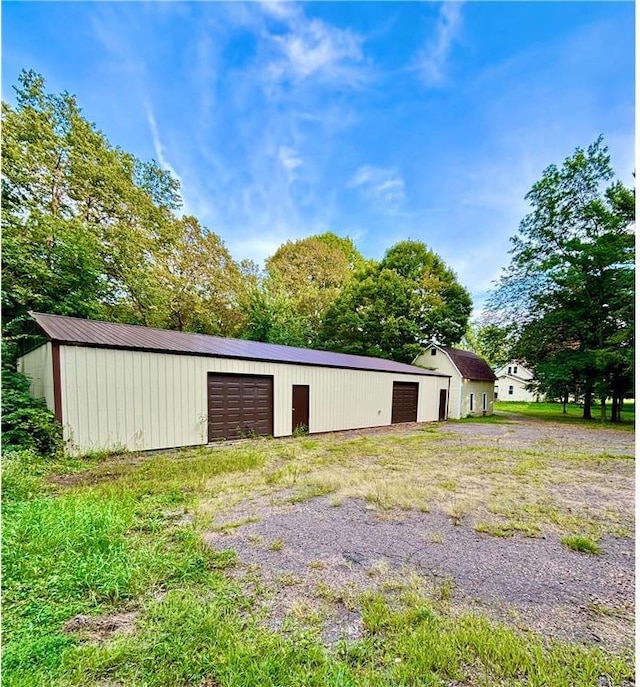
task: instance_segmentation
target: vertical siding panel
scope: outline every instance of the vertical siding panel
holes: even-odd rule
[[[86,350],[79,347],[73,347],[73,369],[66,368],[71,376],[73,374],[73,384],[76,397],[77,408],[76,409],[76,423],[73,428],[73,432],[74,440],[83,448],[83,452],[87,451],[93,448],[91,441],[91,430],[89,422],[87,399],[86,358]]]
[[[108,445],[106,426],[106,419],[103,410],[105,403],[107,391],[106,387],[103,383],[104,356],[93,355],[88,362],[91,367],[91,373],[89,379],[89,386],[91,398],[93,404],[95,417],[95,427],[94,442],[97,448],[101,448]]]
[[[92,435],[91,414],[89,398],[88,373],[88,353],[87,349],[79,347],[75,347],[77,350],[76,355],[77,365],[80,371],[79,388],[79,419],[78,434],[79,438],[90,450],[94,448],[94,443],[92,439]]]
[[[132,377],[133,383],[132,396],[134,407],[134,444],[137,449],[142,449],[144,445],[144,422],[143,399],[144,396],[142,382],[142,358],[146,355],[142,352],[136,352],[132,357]]]
[[[108,447],[114,445],[114,430],[117,426],[114,421],[114,411],[115,401],[113,391],[113,378],[114,359],[113,352],[109,350],[104,350],[100,356],[102,363],[99,381],[102,393],[102,401],[104,405],[100,410],[103,416],[105,440],[105,446]]]
[[[180,424],[181,432],[181,442],[184,446],[190,443],[190,427],[191,421],[189,415],[189,398],[190,394],[189,385],[189,360],[183,356],[178,359],[179,365],[179,370],[178,387],[180,395],[180,408],[181,420]]]
[[[107,362],[106,356],[102,355],[94,355],[91,363],[94,367],[95,371],[92,392],[96,399],[96,411],[98,418],[100,430],[99,431],[98,445],[101,447],[107,447],[109,443],[108,414],[107,410],[109,401],[108,394],[108,387],[106,370]]]
[[[207,440],[206,427],[207,429],[207,410],[206,403],[207,373],[204,358],[198,358],[194,360],[194,376],[192,393],[194,402],[194,420],[197,424],[197,443],[205,443]]]
[[[107,406],[110,447],[123,444],[120,438],[121,426],[120,416],[122,401],[119,393],[120,387],[120,370],[118,366],[119,360],[118,352],[111,350],[106,350],[102,352],[106,362],[107,379],[106,380],[107,387],[106,392],[108,408]]]
[[[170,409],[169,426],[169,439],[171,444],[175,445],[180,442],[180,437],[181,433],[179,425],[180,411],[179,404],[178,391],[176,383],[177,373],[177,362],[175,356],[170,356],[169,381],[169,405]]]
[[[99,368],[104,364],[103,358],[97,355],[94,348],[92,355],[88,356],[86,361],[87,367],[87,377],[88,403],[92,420],[92,441],[95,448],[99,449],[106,445],[103,434],[104,418],[101,413],[101,409],[104,405],[104,396],[107,390],[101,386],[100,381],[101,376]]]
[[[158,353],[150,356],[150,391],[151,399],[149,415],[150,436],[154,446],[159,446],[159,406],[160,402],[159,395],[159,368],[161,357]]]
[[[134,369],[134,362],[135,352],[131,352],[125,351],[123,357],[125,370],[126,374],[125,378],[127,406],[126,427],[126,439],[128,448],[135,448],[135,441],[137,428],[136,425],[136,407]]]
[[[193,358],[186,359],[186,402],[188,425],[188,444],[194,444],[200,442],[200,437],[196,436],[197,428],[197,424],[195,416],[195,366]]]
[[[194,391],[194,398],[196,401],[195,414],[198,421],[199,440],[203,443],[207,443],[207,414],[208,410],[207,405],[207,362],[205,358],[198,358],[195,367],[196,373]]]
[[[170,389],[169,384],[169,374],[170,356],[164,353],[160,362],[160,381],[159,396],[160,400],[158,421],[160,430],[161,446],[165,447],[169,445],[170,434],[169,421],[171,403],[169,393]]]
[[[164,430],[164,439],[163,446],[169,446],[173,435],[171,424],[173,419],[173,400],[172,393],[173,389],[172,376],[172,356],[167,353],[164,357],[163,367],[164,383],[164,413],[162,417],[162,423]]]
[[[177,361],[175,356],[170,356],[169,379],[169,399],[170,415],[168,424],[170,434],[169,439],[171,444],[175,445],[181,441],[180,414],[180,400],[178,394],[178,389],[176,384],[177,374]]]
[[[185,417],[184,410],[184,382],[181,374],[182,364],[182,359],[176,355],[173,359],[173,388],[174,410],[173,430],[175,438],[180,444],[184,445],[185,441],[185,430],[184,421]]]
[[[119,445],[124,447],[129,448],[127,441],[127,417],[128,413],[127,388],[125,358],[127,352],[123,351],[114,351],[113,366],[113,373],[117,381],[114,400],[116,405],[118,422],[117,435]]]
[[[79,420],[78,415],[78,398],[77,377],[74,371],[76,367],[75,355],[76,347],[60,346],[60,365],[63,413],[64,436],[65,440],[69,440],[77,443],[77,429]]]
[[[182,364],[182,359],[174,355],[173,360],[172,378],[173,382],[173,395],[174,415],[172,425],[174,434],[174,438],[179,444],[184,445],[185,441],[184,412],[184,382],[181,374]]]
[[[145,449],[152,447],[152,441],[150,421],[151,395],[149,374],[150,366],[150,359],[152,357],[148,354],[143,354],[140,361],[141,373],[140,385],[141,391],[141,408],[143,432],[143,445]]]
[[[152,356],[147,354],[143,356],[144,365],[143,366],[143,392],[144,403],[143,408],[145,448],[152,446],[152,430],[150,413],[151,407],[151,401],[152,393],[150,385],[150,369]]]

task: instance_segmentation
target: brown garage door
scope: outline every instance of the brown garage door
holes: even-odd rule
[[[417,422],[418,392],[418,383],[394,382],[393,385],[392,411],[391,423],[413,422]]]
[[[264,436],[273,434],[273,378],[268,376],[236,375],[209,373],[208,378],[208,441],[237,438],[256,435]]]

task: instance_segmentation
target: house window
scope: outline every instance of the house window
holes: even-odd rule
[[[435,348],[432,348],[431,351],[431,355],[434,356],[435,356],[437,352]]]
[[[514,388],[511,384],[508,389],[508,394],[513,396]]]
[[[513,374],[517,374],[517,370],[518,370],[517,366],[514,366],[513,369]]]
[[[512,369],[510,365],[508,368],[508,374],[511,374]]]
[[[469,407],[471,413],[474,409],[474,393],[470,393],[469,400]]]
[[[487,410],[487,393],[483,393],[482,398],[482,410],[485,411]]]

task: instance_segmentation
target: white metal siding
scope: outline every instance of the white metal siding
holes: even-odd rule
[[[476,416],[489,415],[493,415],[494,382],[463,380],[462,387],[462,404],[460,417],[464,418],[470,415]],[[482,397],[483,393],[487,393],[487,409],[483,412],[482,403]],[[470,394],[474,393],[474,408],[472,412],[470,409]]]
[[[274,377],[274,436],[286,436],[292,433],[292,386],[297,383],[310,386],[310,433],[390,424],[393,381],[419,381],[418,418],[420,422],[437,420],[439,390],[448,388],[448,378],[306,366],[218,358],[60,345],[63,417],[66,437],[80,452],[107,448],[112,449],[147,450],[207,443],[207,372],[270,375]]]
[[[426,368],[432,368],[440,372],[451,376],[450,388],[448,400],[448,417],[452,419],[458,419],[465,416],[461,414],[462,377],[458,369],[452,362],[448,355],[436,348],[436,355],[431,355],[431,347],[426,352],[416,359],[415,363]]]
[[[54,396],[53,377],[52,354],[52,346],[51,341],[29,352],[18,359],[18,371],[23,373],[30,378],[31,382],[30,391],[31,395],[37,398],[44,398],[50,411],[54,411]]]

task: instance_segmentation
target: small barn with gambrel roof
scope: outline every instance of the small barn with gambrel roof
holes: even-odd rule
[[[455,419],[473,416],[493,415],[494,386],[496,378],[494,372],[486,361],[474,353],[469,351],[432,344],[413,362],[416,365],[452,376],[448,404],[448,417]]]

